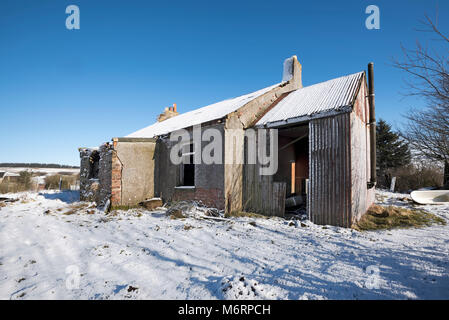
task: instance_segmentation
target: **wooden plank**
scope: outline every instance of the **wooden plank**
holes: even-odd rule
[[[308,136],[308,133],[305,134],[291,141],[284,145],[285,146],[280,147],[278,151],[280,151],[297,142],[303,139]]]

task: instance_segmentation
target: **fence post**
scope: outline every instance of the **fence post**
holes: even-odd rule
[[[390,188],[390,192],[394,192],[395,187],[396,177],[392,177],[391,182]]]

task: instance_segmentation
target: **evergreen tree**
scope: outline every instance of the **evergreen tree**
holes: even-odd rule
[[[387,174],[387,170],[404,166],[410,164],[411,155],[408,143],[402,139],[398,133],[392,131],[391,125],[381,119],[377,122],[376,133],[377,158],[378,176],[384,176]]]

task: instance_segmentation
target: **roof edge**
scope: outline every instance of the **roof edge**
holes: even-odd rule
[[[115,142],[156,142],[157,138],[153,137],[151,138],[133,137],[115,137],[117,138],[112,138],[112,141]]]
[[[255,125],[254,128],[278,128],[294,124],[298,124],[311,121],[312,120],[329,117],[352,112],[353,108],[352,105],[342,107],[338,110],[330,110],[326,112],[316,113],[317,114],[303,116],[282,120],[271,122],[264,124]]]

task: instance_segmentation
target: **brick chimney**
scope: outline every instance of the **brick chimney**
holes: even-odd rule
[[[166,120],[175,116],[179,114],[177,111],[177,106],[175,102],[173,105],[174,106],[166,107],[164,111],[164,112],[159,115],[157,119],[158,123],[159,122]]]

